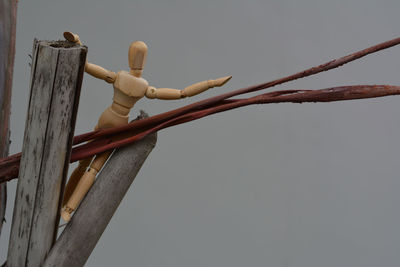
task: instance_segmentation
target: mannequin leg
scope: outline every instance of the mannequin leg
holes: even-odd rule
[[[65,221],[69,221],[71,219],[71,215],[76,209],[79,205],[94,182],[97,174],[103,166],[109,157],[112,152],[105,152],[101,154],[95,156],[93,161],[88,160],[88,162],[84,162],[91,165],[87,170],[83,166],[76,171],[76,178],[74,173],[74,180],[70,181],[71,185],[66,191],[63,203],[63,208],[61,212],[61,216]],[[97,125],[94,130],[124,125],[128,123],[128,115],[119,115],[116,111],[112,109],[114,102],[113,105],[109,107],[104,111],[100,117]],[[115,108],[120,108],[117,104]]]
[[[88,170],[82,174],[83,175],[77,184],[75,189],[69,198],[62,210],[61,215],[64,220],[68,222],[71,218],[71,214],[76,210],[82,200],[93,184],[95,180],[97,174],[105,163],[112,152],[106,152],[99,155],[96,155]]]
[[[90,157],[79,161],[79,164],[72,173],[67,183],[64,194],[62,206],[65,206],[74,191],[75,190],[80,179],[82,177],[93,158],[94,157]]]

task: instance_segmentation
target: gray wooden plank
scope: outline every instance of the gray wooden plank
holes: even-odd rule
[[[39,42],[36,46],[31,81],[31,92],[25,131],[19,178],[17,188],[7,262],[7,266],[40,266],[42,261],[54,242],[58,224],[60,200],[67,170],[80,90],[86,53],[86,48],[78,47],[66,49],[61,47],[53,47],[45,42]]]
[[[58,51],[41,46],[37,50],[36,62],[34,62],[36,69],[32,77],[31,88],[31,92],[23,144],[23,153],[21,158],[19,178],[17,187],[8,253],[7,262],[7,267],[18,266],[25,266],[29,242],[31,225],[36,195],[36,186],[39,179],[47,126],[48,116],[50,109],[52,90],[54,80],[58,55]]]
[[[131,145],[116,150],[102,170],[92,187],[87,194],[79,207],[53,247],[45,261],[43,266],[47,267],[54,266],[60,267],[83,266],[93,250],[120,203],[147,157],[152,150],[156,143],[156,135],[153,134]]]
[[[15,49],[16,17],[16,13],[17,5],[15,1],[4,0],[0,0],[0,157],[6,157],[8,154],[10,138],[10,132],[9,128],[11,104],[12,81]],[[2,229],[3,221],[5,221],[5,216],[7,200],[7,184],[5,183],[0,184],[0,235]]]
[[[54,83],[54,88],[46,136],[46,143],[42,160],[41,176],[44,177],[38,181],[33,220],[31,228],[30,246],[27,258],[27,266],[40,266],[46,255],[42,251],[48,251],[55,240],[57,232],[59,217],[61,189],[65,183],[65,178],[68,170],[71,142],[74,128],[71,124],[73,117],[76,113],[74,105],[76,98],[77,91],[75,87],[79,75],[77,65],[80,61],[82,50],[75,49],[71,51],[67,50],[60,50],[58,58],[56,77]]]

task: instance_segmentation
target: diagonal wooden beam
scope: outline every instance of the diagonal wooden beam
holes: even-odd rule
[[[141,140],[135,143],[125,147],[117,149],[108,161],[88,193],[53,247],[43,265],[45,267],[53,266],[58,267],[83,266],[92,252],[105,229],[136,176],[145,160],[156,144],[156,134],[152,134]]]

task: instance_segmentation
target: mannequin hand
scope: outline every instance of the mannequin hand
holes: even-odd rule
[[[82,44],[78,35],[71,32],[67,32],[69,31],[65,32],[64,31],[63,35],[65,39],[71,42],[78,43],[76,44],[82,45]]]

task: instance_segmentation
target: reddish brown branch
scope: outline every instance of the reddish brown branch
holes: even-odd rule
[[[399,94],[399,86],[377,85],[370,85],[348,86],[319,90],[300,90],[280,91],[263,94],[258,96],[245,99],[227,99],[235,96],[257,91],[302,78],[335,68],[375,52],[400,44],[400,38],[396,38],[354,53],[302,71],[292,75],[265,83],[260,84],[240,89],[207,99],[170,111],[137,121],[135,121],[125,126],[99,130],[76,136],[74,139],[73,146],[89,140],[96,139],[92,142],[72,148],[71,162],[111,149],[131,143],[140,139],[149,134],[171,126],[198,119],[209,115],[252,104],[261,104],[285,102],[292,102],[296,103],[307,102],[325,102],[376,97]],[[20,154],[16,154],[6,158],[0,159],[0,183],[16,178],[18,174]],[[115,141],[115,136],[118,136],[117,141],[111,142],[111,135]],[[135,134],[131,133],[134,129]]]
[[[188,113],[169,120],[148,129],[144,130],[138,134],[125,138],[121,140],[112,142],[110,138],[106,138],[82,145],[74,148],[71,158],[71,162],[79,160],[114,148],[126,145],[139,140],[147,135],[172,126],[199,119],[206,116],[241,107],[254,104],[282,103],[287,102],[297,103],[310,102],[327,102],[358,99],[380,97],[391,95],[396,95],[400,94],[400,86],[380,85],[356,85],[354,86],[347,86],[337,87],[319,90],[291,90],[272,92],[249,98],[224,101],[219,104],[206,109],[201,110]]]
[[[21,160],[21,153],[17,153],[8,157],[0,159],[0,183],[2,183],[18,177],[20,158]]]
[[[365,56],[391,47],[400,44],[400,38],[396,38],[376,45],[340,58],[332,60],[323,64],[304,70],[292,75],[268,82],[240,89],[213,97],[173,110],[163,113],[138,121],[129,124],[124,126],[106,129],[102,129],[79,135],[74,138],[74,145],[93,139],[105,136],[123,132],[133,129],[154,127],[163,122],[190,112],[214,105],[219,102],[228,98],[268,88],[298,79],[306,77],[336,68],[350,62]]]
[[[144,128],[136,134],[129,136],[129,133],[120,136],[121,140],[117,141],[112,141],[111,137],[104,137],[83,145],[73,148],[71,159],[72,162],[118,147],[124,146],[139,140],[150,134],[175,125],[199,119],[203,117],[233,109],[249,105],[258,104],[279,103],[290,102],[294,103],[313,102],[327,102],[380,97],[400,94],[400,86],[382,85],[356,85],[354,86],[347,86],[337,87],[319,90],[290,90],[271,92],[248,98],[240,99],[225,100],[208,108],[191,112],[163,122],[153,127],[148,128]],[[0,159],[0,182],[7,181],[17,177],[20,155],[20,153],[7,158]]]

